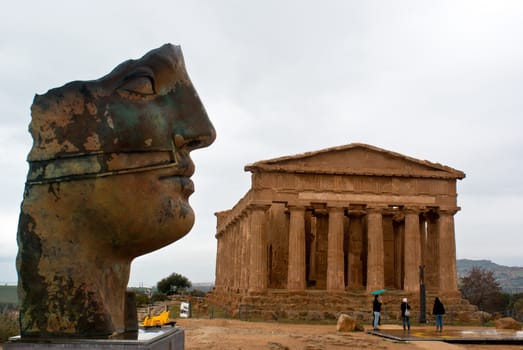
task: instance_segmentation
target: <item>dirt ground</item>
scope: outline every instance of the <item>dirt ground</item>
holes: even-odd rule
[[[365,332],[337,333],[335,325],[301,325],[270,322],[248,322],[235,320],[215,319],[178,319],[177,325],[185,329],[185,350],[201,350],[205,349],[224,350],[312,350],[368,349],[389,350],[462,350],[474,349],[483,350],[523,350],[523,345],[458,345],[441,342],[425,341],[397,342],[370,335]],[[387,327],[398,327],[392,325]]]

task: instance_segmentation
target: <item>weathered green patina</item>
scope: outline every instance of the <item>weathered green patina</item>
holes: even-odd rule
[[[30,130],[34,143],[28,157],[29,169],[18,228],[18,259],[21,337],[72,337],[79,338],[106,337],[136,328],[127,315],[132,315],[126,293],[131,261],[136,257],[170,244],[188,233],[194,222],[194,214],[187,200],[194,189],[190,178],[195,169],[189,154],[192,150],[210,145],[215,140],[215,131],[187,74],[180,47],[167,44],[138,59],[124,62],[107,75],[95,81],[76,81],[36,96],[33,103]]]

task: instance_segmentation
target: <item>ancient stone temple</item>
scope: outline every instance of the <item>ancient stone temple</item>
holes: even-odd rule
[[[413,158],[365,144],[355,143],[297,155],[261,161],[244,167],[252,174],[252,187],[231,210],[217,212],[217,252],[215,289],[210,298],[211,302],[228,304],[235,307],[242,303],[255,302],[249,296],[261,296],[270,294],[279,299],[279,307],[292,295],[317,295],[320,299],[332,295],[369,295],[370,291],[383,288],[416,297],[420,287],[420,266],[424,266],[426,290],[430,293],[457,296],[457,284],[454,216],[460,209],[457,204],[456,180],[465,178],[464,172],[443,165]]]

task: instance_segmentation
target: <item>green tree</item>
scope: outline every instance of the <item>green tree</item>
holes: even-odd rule
[[[172,273],[172,274],[165,278],[161,280],[157,283],[157,288],[159,292],[169,295],[176,294],[182,289],[191,288],[192,284],[190,280],[186,277],[180,274],[176,273]]]
[[[479,267],[473,267],[467,276],[465,276],[460,279],[460,290],[463,298],[467,299],[472,304],[478,306],[480,310],[486,311],[492,313],[499,311],[503,308],[504,300],[499,283],[495,279],[493,275],[493,271],[486,270]]]
[[[139,307],[147,306],[150,302],[150,298],[149,297],[146,293],[140,292],[136,292],[136,306]]]

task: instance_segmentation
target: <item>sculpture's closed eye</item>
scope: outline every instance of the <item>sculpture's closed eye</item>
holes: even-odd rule
[[[151,95],[155,94],[154,83],[151,77],[147,76],[130,76],[118,89],[119,91],[123,91],[127,92],[134,93],[141,95]]]

